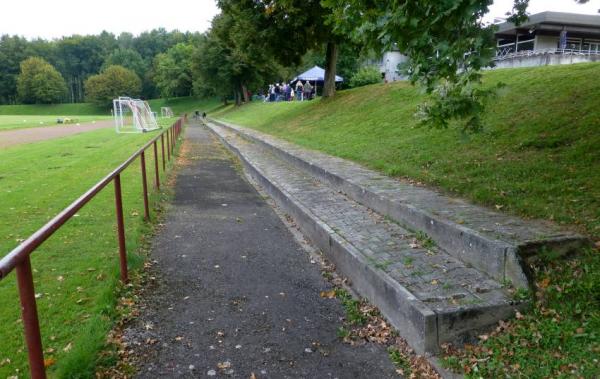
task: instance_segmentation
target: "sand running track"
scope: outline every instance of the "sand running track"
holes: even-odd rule
[[[42,141],[90,131],[98,129],[114,127],[114,122],[111,120],[104,120],[93,123],[86,123],[78,125],[70,125],[50,126],[30,128],[4,131],[0,131],[0,149],[16,145]]]

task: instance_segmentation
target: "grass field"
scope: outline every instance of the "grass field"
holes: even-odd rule
[[[110,185],[35,252],[32,258],[44,348],[52,377],[93,377],[98,352],[104,345],[116,313],[118,278],[118,248],[115,240],[114,187]],[[4,255],[125,159],[155,133],[117,135],[112,129],[103,129],[63,138],[0,150],[0,255]],[[23,378],[28,376],[15,278],[14,273],[0,283],[0,378],[16,375]],[[139,162],[137,160],[122,175],[125,220],[130,267],[139,267],[143,258],[135,253],[148,226],[142,221],[143,211]],[[148,177],[150,189],[153,182],[153,154],[148,154]],[[164,124],[171,124],[175,119],[163,119]],[[153,194],[153,200],[157,200],[158,194]]]
[[[6,130],[28,128],[46,126],[51,126],[74,125],[72,124],[58,124],[56,119],[68,117],[75,120],[78,123],[89,123],[102,120],[107,120],[111,119],[111,116],[100,116],[96,115],[92,116],[85,115],[87,116],[43,115],[0,115],[0,131]]]
[[[27,105],[0,105],[0,115],[71,115],[76,115],[80,116],[85,115],[110,115],[110,109],[105,109],[89,103],[78,103],[72,104],[51,104],[47,105],[43,104]]]
[[[392,176],[411,178],[494,209],[528,218],[546,219],[586,234],[594,239],[600,239],[600,110],[597,100],[600,96],[600,83],[589,79],[600,75],[600,63],[535,68],[495,70],[484,74],[486,86],[502,82],[506,85],[489,104],[484,119],[486,127],[482,133],[467,135],[456,129],[434,130],[420,126],[413,116],[419,103],[425,99],[422,92],[406,83],[374,85],[340,92],[333,100],[297,103],[254,103],[237,108],[222,108],[214,117],[258,129],[304,146],[352,160]],[[486,336],[487,340],[479,346],[450,355],[446,364],[463,369],[472,377],[503,377],[507,376],[540,377],[600,377],[600,253],[596,250],[585,250],[568,260],[549,260],[536,269],[539,277],[534,308],[526,315],[505,325],[501,332]]]

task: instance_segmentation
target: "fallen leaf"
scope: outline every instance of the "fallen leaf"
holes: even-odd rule
[[[183,338],[182,336],[176,336],[175,339],[176,341],[180,341],[184,339]]]
[[[63,349],[64,352],[67,352],[71,350],[72,348],[72,344],[70,341]]]
[[[249,379],[257,379],[256,374],[255,376],[254,372],[252,372]]]
[[[56,362],[57,361],[53,358],[48,358],[44,359],[44,367],[47,368],[55,364]]]
[[[505,205],[500,205],[496,204],[495,207],[497,210],[501,210],[504,206]]]
[[[321,291],[320,293],[320,297],[325,298],[332,299],[330,298],[335,298],[335,290],[330,290],[328,291]]]
[[[217,367],[220,369],[227,369],[231,367],[231,362],[227,361],[223,362],[219,362],[217,363]]]
[[[548,287],[550,283],[550,279],[548,278],[544,278],[543,280],[539,282],[539,287],[542,288],[546,288]]]

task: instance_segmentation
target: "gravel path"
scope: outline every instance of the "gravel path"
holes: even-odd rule
[[[4,148],[21,144],[37,142],[61,137],[99,129],[104,128],[114,127],[114,122],[111,120],[105,120],[92,123],[86,123],[78,125],[70,125],[50,126],[30,128],[4,131],[0,131],[0,148]]]
[[[236,163],[217,140],[204,127],[192,126],[187,129],[183,155],[184,166],[178,174],[175,197],[162,230],[156,238],[151,253],[154,263],[155,287],[147,290],[139,318],[124,332],[124,339],[137,357],[140,365],[137,376],[141,378],[186,377],[211,377],[268,378],[385,378],[394,376],[394,368],[383,347],[372,344],[353,346],[343,343],[336,334],[344,311],[338,299],[321,298],[320,292],[331,288],[310,256],[298,243],[284,224],[265,200],[242,176]]]

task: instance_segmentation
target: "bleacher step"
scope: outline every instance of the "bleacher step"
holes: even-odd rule
[[[241,160],[250,176],[267,191],[285,211],[293,217],[305,235],[333,261],[339,271],[350,279],[354,289],[375,304],[417,352],[436,352],[442,342],[467,342],[499,320],[513,316],[516,309],[524,304],[515,302],[499,282],[464,263],[444,250],[398,224],[389,220],[342,193],[334,186],[315,177],[311,172],[291,163],[263,146],[245,138],[231,129],[209,122],[208,126]]]
[[[463,262],[485,273],[500,282],[509,282],[518,287],[527,288],[531,282],[527,261],[542,249],[553,250],[559,253],[567,253],[588,244],[589,240],[580,235],[563,230],[550,223],[533,220],[525,220],[466,202],[408,182],[388,177],[349,161],[315,151],[305,149],[296,145],[257,131],[221,121],[211,121],[248,140],[256,143],[286,161],[309,172],[321,181],[346,194],[356,201],[396,221],[408,229],[425,233],[447,252]]]

